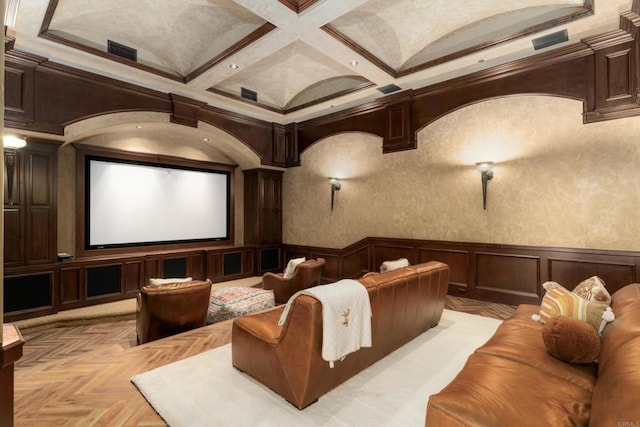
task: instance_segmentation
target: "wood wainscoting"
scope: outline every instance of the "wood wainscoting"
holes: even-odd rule
[[[527,246],[385,238],[369,237],[342,249],[333,249],[284,244],[283,249],[284,260],[304,256],[308,258],[324,258],[326,263],[323,281],[327,283],[343,278],[357,278],[370,271],[378,271],[383,261],[406,257],[412,265],[434,260],[449,264],[451,273],[449,294],[487,301],[514,305],[525,303],[539,304],[543,294],[542,283],[553,280],[571,289],[584,279],[596,275],[604,280],[610,293],[636,280],[640,271],[640,252]]]

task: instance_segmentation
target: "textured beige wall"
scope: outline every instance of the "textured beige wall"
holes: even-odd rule
[[[440,119],[418,132],[418,150],[382,155],[381,138],[367,134],[347,133],[333,136],[315,144],[303,153],[301,167],[287,170],[284,176],[284,243],[341,248],[369,236],[605,249],[640,250],[640,144],[640,117],[583,125],[581,101],[539,96],[520,96],[486,101],[463,108]],[[482,209],[480,176],[473,164],[484,159],[496,162],[494,179],[489,182],[487,210]],[[334,212],[330,210],[329,176],[342,177],[342,189],[337,192]]]
[[[144,153],[159,154],[196,160],[239,165],[235,172],[234,237],[235,243],[242,244],[244,237],[244,199],[243,194],[244,182],[242,170],[259,166],[259,157],[236,139],[225,133],[205,124],[198,134],[192,134],[195,130],[181,126],[168,124],[147,125],[141,130],[132,130],[133,126],[129,124],[113,128],[106,132],[88,136],[77,141],[79,144]],[[75,254],[76,224],[76,157],[75,148],[67,143],[58,150],[58,250]],[[201,140],[204,133],[211,139],[208,143]],[[103,121],[109,120],[108,116],[103,116],[99,119]],[[81,123],[75,125],[74,129],[82,129]]]

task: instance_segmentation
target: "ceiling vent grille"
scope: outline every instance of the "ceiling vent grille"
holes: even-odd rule
[[[258,96],[257,92],[241,87],[241,97],[252,101],[257,102],[258,98]]]
[[[108,52],[123,58],[133,61],[137,61],[137,50],[132,48],[113,41],[108,39]]]
[[[560,31],[543,36],[532,40],[534,50],[537,50],[552,46],[560,43],[568,41],[568,34],[567,29]]]
[[[395,92],[400,90],[402,89],[398,86],[394,84],[390,84],[385,86],[377,88],[377,90],[383,93],[383,94],[387,94]]]

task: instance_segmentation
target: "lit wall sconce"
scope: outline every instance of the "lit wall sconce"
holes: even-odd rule
[[[483,209],[487,210],[486,209],[487,187],[487,182],[493,178],[493,162],[477,162],[476,165],[478,170],[481,174],[482,189],[483,205]]]
[[[329,178],[329,182],[331,186],[331,210],[333,210],[334,204],[335,191],[340,190],[341,186],[340,181],[336,178]]]
[[[16,160],[16,150],[26,146],[26,140],[12,135],[5,135],[3,138],[3,146],[5,149],[4,154],[4,158],[6,169],[7,188],[8,188],[7,194],[9,205],[13,205],[13,195]]]

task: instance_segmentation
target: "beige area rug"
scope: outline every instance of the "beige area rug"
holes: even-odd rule
[[[502,321],[463,313],[446,310],[439,324],[322,397],[315,403],[301,411],[264,386],[231,366],[231,346],[227,345],[156,369],[133,377],[132,381],[159,414],[171,427],[224,426],[418,426],[424,426],[428,397],[445,387],[462,368],[468,356],[491,336]]]

